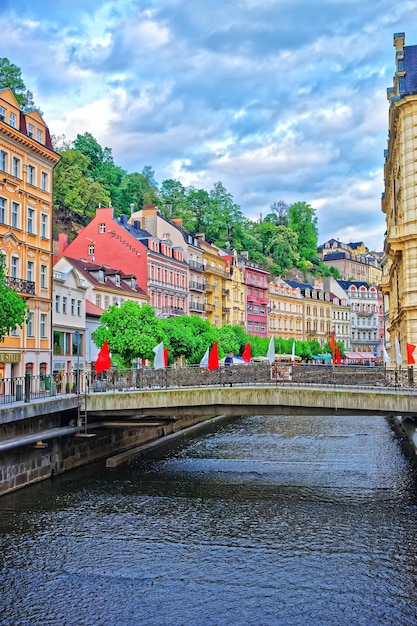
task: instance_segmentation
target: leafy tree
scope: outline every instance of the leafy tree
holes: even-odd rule
[[[21,75],[21,69],[17,66],[9,61],[6,57],[0,58],[0,88],[10,88],[13,92],[21,108],[26,111],[35,109],[32,92],[27,89]]]
[[[136,358],[153,360],[154,356],[153,348],[159,343],[165,339],[160,322],[156,316],[154,310],[149,304],[139,305],[132,301],[127,301],[120,307],[112,306],[100,317],[100,325],[95,332],[93,337],[94,343],[98,346],[102,346],[107,339],[110,352],[119,359],[124,367],[131,367],[133,360]]]
[[[219,332],[217,328],[211,326],[209,322],[195,315],[191,316],[181,316],[177,318],[168,318],[162,322],[162,327],[169,340],[169,351],[176,358],[183,356],[188,364],[199,364],[207,349],[213,345],[214,341],[218,339]],[[186,336],[183,340],[180,336],[181,332]]]
[[[93,217],[97,208],[100,204],[107,205],[110,200],[108,192],[97,182],[91,182],[88,173],[88,158],[83,154],[76,150],[69,149],[61,153],[61,159],[55,168],[54,177],[54,201],[55,209],[69,219],[73,213],[80,216],[82,222],[86,223],[87,219]]]
[[[115,194],[115,198],[114,205],[117,209],[118,213],[123,213],[128,214],[130,211],[129,207],[133,204],[134,210],[139,210],[143,208],[145,192],[145,182],[143,176],[138,173],[133,173],[125,176],[119,188]]]
[[[5,261],[3,255],[0,253],[0,341],[3,342],[7,334],[18,326],[22,327],[28,316],[29,309],[25,300],[19,296],[13,288],[7,285],[5,270]]]
[[[317,247],[318,237],[317,218],[314,210],[310,205],[305,202],[299,202],[290,206],[288,212],[289,223],[289,228],[298,235],[298,247],[301,259],[310,261],[317,256]]]
[[[287,270],[297,266],[300,259],[300,256],[298,250],[298,237],[295,232],[285,226],[277,226],[275,233],[267,245],[266,253],[273,258],[275,272],[280,276],[284,276]]]
[[[155,174],[153,169],[150,165],[146,165],[142,170],[141,174],[143,178],[144,184],[144,204],[159,204],[158,185],[155,179]]]
[[[219,353],[222,357],[224,353],[232,352],[235,354],[239,354],[240,345],[237,337],[231,325],[225,325],[219,329]]]

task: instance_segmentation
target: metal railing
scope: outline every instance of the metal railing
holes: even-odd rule
[[[198,365],[181,367],[173,366],[158,370],[146,367],[126,370],[115,368],[98,375],[94,372],[81,373],[78,383],[76,374],[26,376],[0,379],[0,405],[62,396],[68,394],[87,394],[101,392],[133,391],[159,389],[235,385],[239,386],[252,385],[290,385],[325,387],[345,387],[386,390],[417,390],[417,381],[412,368],[396,370],[373,366],[340,366],[276,363],[271,367],[267,361],[242,365],[223,366],[211,371]]]

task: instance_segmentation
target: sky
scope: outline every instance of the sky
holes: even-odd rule
[[[362,241],[372,250],[383,250],[385,217],[381,210],[384,156],[388,134],[388,104],[385,91],[392,85],[395,68],[394,33],[405,32],[405,45],[417,45],[417,0],[288,0],[0,0],[0,54],[21,68],[23,78],[52,133],[74,140],[78,134],[91,133],[102,147],[111,148],[115,164],[130,172],[140,172],[147,164],[153,168],[157,183],[173,177],[184,185],[209,190],[220,180],[247,217],[255,221],[268,214],[273,202],[307,202],[316,210],[320,244],[333,237],[346,243]]]

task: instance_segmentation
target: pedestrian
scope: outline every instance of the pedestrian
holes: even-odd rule
[[[225,364],[225,372],[226,370],[228,376],[231,377],[232,373],[233,357],[233,353],[229,352],[231,353],[228,353],[225,359],[224,366]],[[230,380],[230,385],[232,388],[232,383]]]

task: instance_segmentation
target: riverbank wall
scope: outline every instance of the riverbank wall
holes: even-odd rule
[[[153,420],[154,424],[148,424],[143,426],[135,425],[130,428],[124,427],[108,427],[97,424],[93,433],[89,432],[84,433],[82,428],[77,427],[77,411],[74,409],[12,422],[1,425],[3,448],[0,452],[0,496],[87,464],[113,456],[139,447],[208,420],[211,415],[201,414],[179,417],[174,421]],[[19,440],[21,445],[12,445]]]

